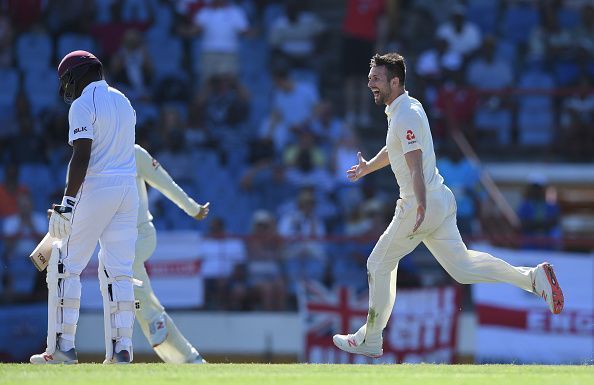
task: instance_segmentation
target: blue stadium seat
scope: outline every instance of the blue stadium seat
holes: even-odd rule
[[[478,25],[483,34],[493,34],[496,32],[498,11],[498,3],[495,1],[490,2],[486,1],[478,1],[480,2],[473,1],[468,4],[467,9],[466,17],[471,21]]]
[[[40,70],[32,71],[25,73],[24,90],[31,104],[32,110],[36,114],[47,108],[54,106],[58,101],[58,88],[59,86],[55,70],[48,68]]]
[[[57,60],[60,61],[64,56],[73,51],[78,50],[83,50],[91,52],[98,55],[99,53],[95,51],[97,48],[93,40],[90,36],[86,35],[71,33],[67,33],[60,36],[58,40],[57,47]]]
[[[554,65],[554,70],[556,82],[559,86],[566,86],[570,85],[578,79],[580,70],[578,66],[575,62],[568,60],[557,60]]]
[[[507,40],[513,43],[526,43],[528,40],[532,30],[540,24],[540,16],[538,10],[535,6],[526,4],[517,4],[515,5],[510,5],[504,13],[500,31],[504,40]]]
[[[512,115],[510,111],[502,109],[492,110],[488,108],[480,107],[475,114],[474,123],[478,131],[488,131],[495,132],[495,134],[498,139],[499,144],[504,145],[510,144],[511,140]]]
[[[183,57],[183,50],[181,41],[178,39],[170,37],[165,37],[161,39],[149,40],[148,42],[148,49],[155,71],[156,78],[162,78],[169,75],[178,75],[181,73]]]
[[[52,41],[49,35],[36,33],[25,33],[18,38],[16,44],[16,57],[19,68],[24,70],[46,68],[50,65],[53,48]]]
[[[531,146],[546,146],[552,143],[553,136],[553,115],[551,109],[544,109],[521,108],[519,112],[518,119],[519,136],[518,140],[520,144]]]
[[[559,11],[557,15],[560,26],[564,29],[570,29],[575,28],[579,24],[580,20],[580,12],[576,9],[566,7],[562,7]]]
[[[39,211],[43,211],[51,205],[49,194],[60,187],[56,186],[56,181],[62,182],[62,179],[52,178],[49,170],[47,166],[38,164],[23,164],[20,168],[20,172],[19,176],[20,182],[28,187],[33,201],[34,208]]]
[[[518,85],[520,88],[549,90],[553,89],[555,85],[553,77],[543,71],[536,69],[531,70],[529,69],[521,75]],[[521,108],[526,109],[530,109],[534,111],[551,109],[553,103],[552,96],[545,94],[541,95],[530,95],[520,96],[518,100]]]

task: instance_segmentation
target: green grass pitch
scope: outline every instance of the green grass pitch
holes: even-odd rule
[[[349,385],[434,385],[494,384],[516,385],[589,385],[594,384],[594,366],[450,365],[407,364],[399,365],[320,365],[298,364],[224,364],[190,365],[147,364],[119,365],[83,364],[71,366],[58,365],[44,366],[34,366],[27,364],[0,364],[0,385],[47,385],[51,384],[70,385],[117,385],[187,384],[230,385],[265,385],[269,384],[296,385]]]

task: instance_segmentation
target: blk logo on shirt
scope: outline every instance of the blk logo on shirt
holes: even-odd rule
[[[77,133],[88,131],[86,127],[87,126],[82,126],[84,127],[77,128],[74,130],[74,134],[79,134]]]
[[[406,134],[406,138],[408,141],[412,141],[416,138],[412,130],[407,130]]]

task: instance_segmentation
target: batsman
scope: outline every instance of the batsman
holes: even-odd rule
[[[99,241],[99,279],[104,311],[104,327],[106,354],[104,363],[129,363],[133,360],[132,335],[135,308],[132,269],[137,235],[138,193],[135,179],[136,167],[134,151],[136,114],[126,96],[108,85],[104,79],[102,62],[90,52],[78,50],[67,54],[58,66],[60,93],[66,103],[70,104],[68,142],[73,150],[68,169],[65,192],[61,204],[52,208],[49,224],[49,234],[52,238],[50,258],[43,258],[47,262],[48,312],[47,347],[43,353],[30,356],[31,364],[73,364],[78,362],[75,346],[75,338],[79,315],[81,292],[80,274],[87,265]]]

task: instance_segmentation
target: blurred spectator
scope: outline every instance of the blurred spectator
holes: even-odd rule
[[[46,7],[48,6],[48,1],[42,0],[8,0],[8,12],[11,20],[14,24],[14,26],[17,30],[22,31],[26,30],[32,25],[42,21],[42,17]]]
[[[12,21],[7,14],[0,12],[0,68],[4,68],[11,67],[14,62],[13,41],[14,37]]]
[[[438,89],[443,82],[447,79],[446,75],[446,71],[455,71],[461,68],[463,61],[462,56],[457,52],[451,50],[448,45],[449,43],[443,38],[439,38],[436,43],[435,47],[423,51],[417,60],[415,69],[418,75],[417,87],[424,100],[427,105],[434,105],[436,100]]]
[[[457,208],[457,220],[458,228],[462,235],[473,235],[478,233],[478,229],[479,224],[477,220],[480,209],[480,171],[464,155],[458,146],[453,143],[445,146],[445,151],[438,159],[438,168],[446,183],[450,187],[456,198]]]
[[[19,182],[19,166],[15,163],[9,163],[5,166],[4,183],[0,184],[0,220],[8,216],[18,214],[18,200],[21,195],[28,195],[29,193],[28,188]]]
[[[248,92],[233,74],[223,74],[219,75],[214,75],[207,79],[206,83],[198,97],[198,101],[202,112],[204,125],[215,132],[225,127],[231,127],[246,121],[249,116],[249,97]]]
[[[247,18],[242,8],[232,4],[227,0],[213,0],[210,4],[199,11],[195,16],[193,21],[196,29],[202,34],[201,61],[201,76],[204,81],[208,79],[213,75],[222,74],[238,74],[239,68],[239,60],[238,56],[240,36],[247,33],[249,26]]]
[[[8,143],[8,151],[10,159],[18,164],[41,163],[45,163],[46,159],[45,147],[41,136],[37,135],[33,125],[33,119],[28,116],[23,116],[19,122],[19,131],[16,135],[9,138]]]
[[[437,36],[447,41],[450,49],[455,52],[465,56],[471,55],[481,44],[481,34],[477,25],[466,19],[466,8],[462,4],[458,4],[453,8],[452,13],[451,20],[440,25],[437,31]]]
[[[275,86],[273,101],[273,110],[279,112],[284,123],[293,128],[310,120],[316,107],[319,102],[319,97],[317,89],[309,84],[298,82],[291,79],[289,75],[288,71],[281,69],[274,72],[273,75]]]
[[[326,274],[326,256],[322,248],[317,244],[310,242],[299,242],[288,246],[286,253],[286,272],[288,280],[288,291],[292,296],[296,296],[299,284],[311,280],[321,282]]]
[[[558,15],[553,8],[544,6],[542,9],[541,24],[531,32],[529,43],[529,50],[530,56],[537,57],[542,59],[547,58],[555,60],[561,57],[568,57],[573,44],[572,38],[569,30],[561,28],[558,18]]]
[[[434,108],[432,109],[433,117],[436,121],[432,127],[435,136],[442,137],[453,130],[461,130],[467,137],[471,144],[475,144],[475,132],[473,129],[473,125],[474,116],[479,99],[476,90],[467,86],[462,69],[455,71],[447,71],[445,77],[446,80],[438,90]]]
[[[272,311],[284,310],[287,302],[286,293],[286,283],[284,279],[282,262],[283,245],[282,238],[278,235],[274,218],[268,211],[258,210],[252,215],[251,233],[247,243],[248,263],[247,262],[248,284],[254,292],[254,307],[259,310]]]
[[[371,123],[370,112],[370,98],[366,80],[361,76],[369,71],[369,61],[374,52],[383,50],[387,33],[387,21],[384,16],[385,0],[347,0],[346,12],[342,27],[343,36],[342,45],[342,58],[341,62],[344,69],[345,85],[345,105],[346,121],[350,124],[360,124],[367,127]]]
[[[284,154],[284,163],[287,167],[286,176],[287,182],[297,187],[312,186],[318,191],[330,191],[334,184],[331,176],[325,167],[326,161],[322,150],[315,142],[315,137],[312,131],[308,127],[304,127],[298,131],[298,143],[287,148]]]
[[[594,56],[594,5],[585,1],[580,13],[581,15],[581,22],[572,32],[572,41],[577,45],[585,48],[589,52],[591,56]]]
[[[17,212],[5,218],[2,225],[2,236],[5,241],[3,254],[0,260],[4,266],[5,277],[0,277],[4,287],[2,296],[4,300],[13,295],[30,296],[35,288],[37,273],[32,267],[27,257],[33,250],[46,233],[48,224],[46,217],[43,213],[33,211],[32,204],[27,194],[20,194],[17,198],[16,208]]]
[[[510,64],[496,56],[496,40],[492,37],[485,37],[480,54],[469,64],[466,77],[469,84],[481,90],[497,91],[512,86],[513,78],[513,70]],[[511,136],[512,115],[510,111],[512,100],[498,95],[494,95],[488,98],[484,98],[475,117],[475,124],[478,131],[484,136],[488,135],[488,138],[495,136],[500,144],[509,144]]]
[[[132,99],[143,98],[149,96],[149,86],[151,81],[153,69],[150,57],[143,41],[142,35],[138,30],[130,29],[124,34],[121,49],[112,57],[111,62],[110,75],[115,83],[127,86],[128,90],[127,94],[131,94]]]
[[[209,229],[199,248],[202,255],[202,273],[205,280],[206,304],[207,309],[242,310],[245,306],[247,291],[244,265],[246,261],[246,252],[245,245],[241,239],[232,238],[226,233],[224,221],[219,218],[212,218],[209,225]]]
[[[345,134],[351,131],[345,124],[341,118],[336,115],[334,108],[331,102],[327,101],[321,101],[316,108],[311,123],[311,129],[318,139],[326,154],[330,156],[334,147],[344,138]]]
[[[297,197],[297,207],[293,210],[286,213],[280,218],[279,225],[279,232],[283,237],[290,238],[321,238],[326,235],[326,231],[324,223],[320,218],[316,216],[316,198],[312,188],[302,188]]]
[[[561,121],[561,131],[558,137],[559,151],[572,160],[580,161],[593,159],[594,151],[594,133],[591,125],[594,120],[594,93],[591,79],[587,76],[583,76],[580,80],[576,94],[566,99],[562,106]]]
[[[158,0],[121,0],[121,19],[126,22],[134,21],[139,22],[152,22],[155,17],[156,8],[156,4]]]
[[[521,227],[522,235],[529,239],[523,239],[522,243],[525,248],[545,249],[556,248],[558,242],[561,235],[560,220],[560,209],[557,201],[547,200],[547,188],[545,180],[540,176],[529,176],[531,183],[526,187],[523,200],[518,207],[518,215],[521,221]]]
[[[272,48],[276,50],[276,54],[272,55],[273,60],[283,60],[292,67],[305,67],[310,68],[314,67],[314,60],[318,60],[315,56],[316,51],[317,39],[325,28],[324,24],[315,14],[308,12],[303,0],[290,0],[286,5],[286,12],[275,20],[272,25],[269,32],[269,41]],[[272,66],[279,65],[273,61]]]
[[[87,31],[90,26],[89,20],[94,20],[95,6],[95,1],[83,1],[61,0],[52,0],[48,2],[46,13],[44,16],[44,20],[50,31],[55,34],[61,34],[67,32],[82,33]]]

